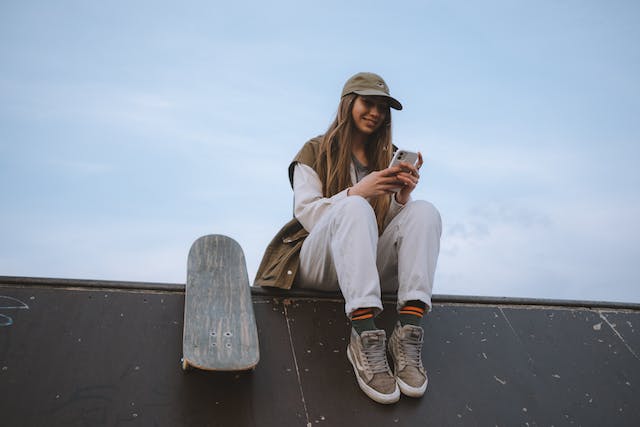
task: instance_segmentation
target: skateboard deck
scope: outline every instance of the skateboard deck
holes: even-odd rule
[[[234,371],[254,369],[259,360],[259,347],[257,330],[244,254],[239,244],[229,237],[220,235],[207,235],[196,240],[191,247],[188,258],[187,276],[185,301],[182,368],[186,370],[191,367],[205,370],[224,371]]]

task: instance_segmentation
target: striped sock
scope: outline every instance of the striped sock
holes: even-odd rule
[[[374,308],[361,308],[354,310],[351,314],[351,322],[352,326],[356,331],[360,335],[363,331],[376,330],[377,328],[374,322]]]
[[[420,326],[421,320],[425,312],[426,306],[424,302],[417,300],[413,300],[407,302],[399,311],[399,320],[402,326],[408,324],[416,326]]]

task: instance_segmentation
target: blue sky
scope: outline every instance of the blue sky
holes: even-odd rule
[[[291,217],[292,197],[286,174],[287,165],[305,140],[324,132],[334,116],[344,80],[360,70],[381,73],[406,109],[393,115],[395,145],[424,152],[425,166],[415,197],[432,201],[441,211],[445,225],[434,293],[603,300],[639,302],[640,219],[640,119],[640,3],[632,1],[499,1],[301,2],[186,2],[2,1],[0,11],[0,275],[185,282],[188,246],[200,235],[218,233],[233,236],[244,248],[251,279],[270,238]]]

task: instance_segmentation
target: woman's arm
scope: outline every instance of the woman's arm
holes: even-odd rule
[[[310,232],[326,210],[334,203],[347,197],[347,189],[340,192],[329,198],[323,197],[322,190],[322,184],[316,172],[310,167],[304,164],[298,163],[294,166],[293,191],[294,189],[294,215],[306,230]]]
[[[396,188],[398,182],[394,175],[400,171],[399,167],[390,168],[384,171],[371,173],[355,186],[344,190],[329,198],[323,197],[321,181],[316,172],[310,167],[304,164],[298,163],[294,167],[293,187],[294,191],[294,215],[306,230],[310,232],[326,210],[335,203],[350,195],[361,194],[354,191],[360,187],[366,188],[364,193],[374,195],[388,193],[390,188]],[[392,196],[392,201],[385,219],[385,226],[397,215],[404,206],[396,200],[396,196]],[[408,194],[406,201],[410,200]]]

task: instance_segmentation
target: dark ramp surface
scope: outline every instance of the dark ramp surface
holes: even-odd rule
[[[518,426],[640,426],[639,386],[640,382],[640,312],[636,306],[598,304],[589,308],[574,305],[540,305],[536,302],[439,297],[425,323],[426,340],[423,358],[431,379],[423,399],[402,398],[396,405],[384,406],[369,400],[358,388],[345,352],[349,327],[343,315],[343,302],[334,295],[274,294],[254,290],[253,301],[258,324],[261,360],[255,371],[237,374],[180,371],[184,294],[181,286],[53,280],[0,279],[0,426],[234,426]],[[394,322],[394,301],[388,300],[378,323],[390,332]]]

